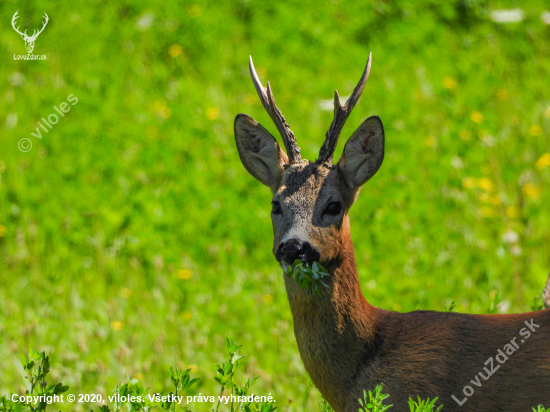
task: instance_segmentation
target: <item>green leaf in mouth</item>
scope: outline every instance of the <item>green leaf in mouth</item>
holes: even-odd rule
[[[302,289],[313,291],[316,295],[321,296],[323,292],[323,288],[330,288],[322,279],[330,276],[324,268],[317,262],[313,262],[311,265],[307,263],[302,263],[298,258],[293,264],[288,266],[285,272],[286,276],[295,280]]]

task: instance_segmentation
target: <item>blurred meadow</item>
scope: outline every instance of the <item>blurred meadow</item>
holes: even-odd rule
[[[0,396],[25,390],[18,358],[30,347],[48,352],[54,365],[51,374],[77,393],[107,393],[127,376],[141,380],[151,393],[168,388],[167,367],[191,368],[193,376],[203,379],[191,393],[212,394],[214,364],[223,358],[225,336],[240,342],[249,357],[246,374],[261,377],[253,393],[273,394],[281,411],[312,410],[321,396],[310,386],[296,346],[281,271],[271,253],[270,192],[245,172],[234,144],[233,121],[237,113],[248,113],[279,138],[257,96],[248,73],[248,55],[252,55],[262,83],[271,82],[276,100],[297,138],[304,157],[314,160],[332,119],[332,107],[325,104],[336,90],[348,97],[360,77],[370,50],[374,54],[371,74],[362,97],[344,128],[335,158],[339,157],[346,139],[368,115],[380,115],[386,130],[386,156],[381,170],[364,188],[350,215],[362,290],[371,304],[390,310],[444,309],[456,301],[456,311],[473,313],[529,311],[542,289],[550,269],[550,7],[545,1],[334,1],[323,3],[308,1],[106,1],[70,2],[7,0],[0,3],[0,365]],[[51,20],[37,39],[33,54],[47,54],[45,61],[14,60],[13,55],[26,54],[24,42],[9,24],[18,9],[20,29],[40,29],[44,12]],[[72,93],[79,101],[41,140],[31,135],[41,122]],[[21,138],[31,139],[32,149],[25,153],[17,148]],[[516,9],[508,19],[495,11]]]

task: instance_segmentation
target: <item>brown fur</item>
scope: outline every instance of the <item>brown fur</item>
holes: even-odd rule
[[[326,234],[315,226],[315,205],[328,196],[334,196],[335,187],[342,187],[337,170],[329,170],[317,165],[294,166],[285,172],[284,181],[276,195],[291,207],[295,207],[297,215],[310,221],[310,237],[321,250],[322,262],[331,274],[330,290],[321,297],[300,289],[294,280],[284,277],[294,323],[294,329],[300,353],[306,368],[314,383],[336,411],[356,411],[363,389],[373,389],[378,383],[383,383],[396,412],[408,410],[407,401],[409,397],[438,397],[446,411],[472,410],[489,411],[513,411],[526,410],[541,403],[550,405],[550,310],[516,315],[473,315],[419,311],[403,314],[384,310],[371,306],[361,293],[357,274],[348,216],[344,215],[341,225]],[[521,347],[486,381],[480,377],[481,389],[471,383],[480,371],[487,377],[485,362],[514,338]],[[523,321],[532,320],[541,327],[521,344],[520,330],[526,327]],[[464,398],[463,389],[467,384],[476,391],[461,408],[451,396],[455,396],[461,402]],[[287,229],[275,227],[275,248]],[[353,193],[348,192],[344,194],[349,209],[353,200]]]

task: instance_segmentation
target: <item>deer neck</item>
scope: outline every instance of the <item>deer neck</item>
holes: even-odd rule
[[[301,357],[307,370],[315,384],[328,401],[338,402],[339,393],[344,393],[353,383],[359,371],[375,348],[375,328],[378,310],[367,302],[360,289],[353,246],[349,229],[349,221],[346,215],[344,219],[341,238],[339,244],[340,252],[334,262],[325,267],[331,276],[329,290],[325,290],[322,296],[314,295],[310,292],[300,289],[294,280],[285,277],[287,292],[294,323],[294,330]]]

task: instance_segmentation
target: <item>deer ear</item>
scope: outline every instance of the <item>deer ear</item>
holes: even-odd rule
[[[384,156],[384,148],[385,140],[382,122],[378,116],[372,116],[363,122],[346,143],[343,154],[338,162],[337,167],[341,171],[348,186],[353,189],[357,189],[372,177],[379,169],[382,163]]]
[[[283,165],[288,162],[288,158],[275,139],[267,130],[256,121],[250,117],[244,114],[238,114],[235,120],[234,129],[237,147],[241,161],[246,169],[252,176],[265,185],[271,188],[272,192],[276,191],[279,185],[284,169]]]

